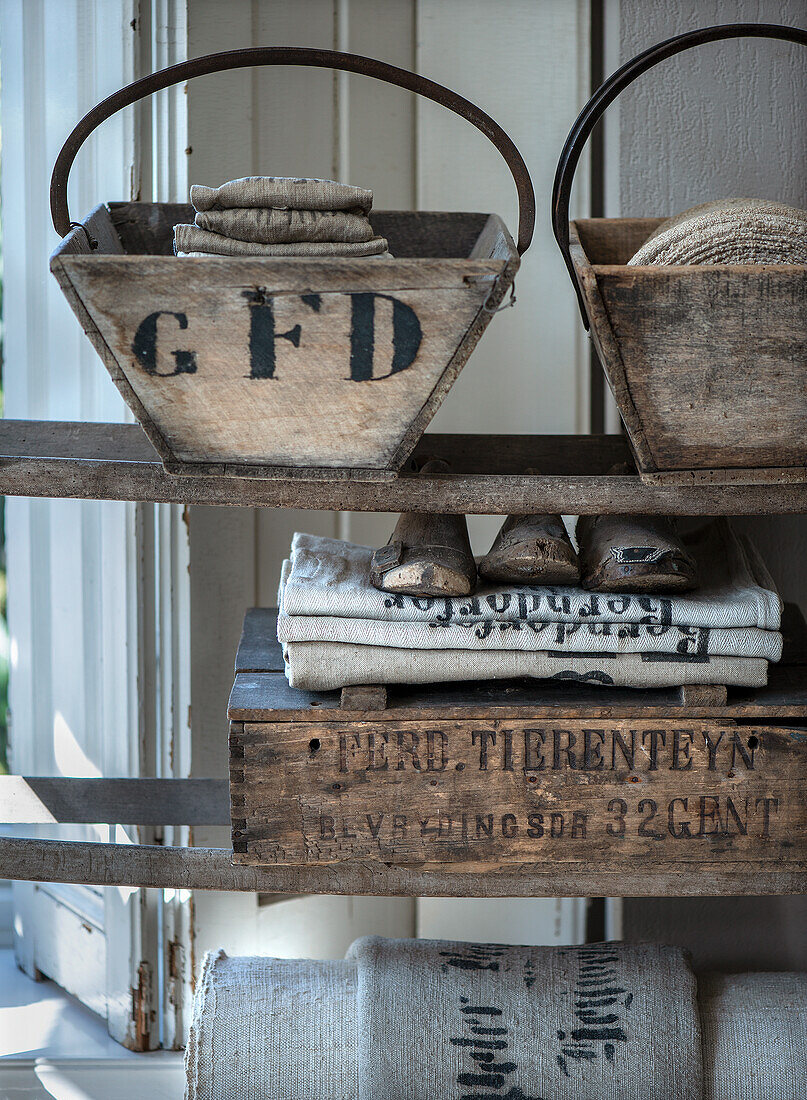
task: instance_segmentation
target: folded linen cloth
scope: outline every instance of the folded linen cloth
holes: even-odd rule
[[[417,684],[526,678],[564,680],[605,686],[657,689],[693,684],[761,687],[767,683],[768,662],[764,659],[722,656],[701,657],[661,653],[600,653],[577,655],[551,651],[461,650],[442,649],[412,650],[380,646],[326,642],[289,642],[282,647],[289,686],[312,691],[336,690],[348,685],[369,684]]]
[[[191,1032],[186,1052],[187,1100],[308,1100],[339,1097],[351,1100],[477,1100],[482,1097],[620,1100],[701,1100],[703,1072],[695,980],[681,949],[651,945],[599,944],[565,948],[523,947],[367,937],[353,943],[344,962],[283,961],[257,958],[230,959],[222,952],[206,956],[194,1002]]]
[[[662,223],[629,261],[628,265],[751,264],[807,264],[807,212],[778,202],[760,199],[730,198],[695,206]]]
[[[388,244],[386,238],[374,237],[370,241],[354,243],[313,241],[309,242],[262,244],[234,239],[200,228],[193,224],[179,224],[174,227],[174,248],[176,253],[204,253],[212,255],[235,256],[254,256],[361,257],[379,255],[388,252]]]
[[[401,649],[492,650],[531,652],[549,650],[568,654],[617,653],[673,653],[700,657],[709,655],[759,657],[776,662],[782,657],[782,636],[779,632],[752,627],[716,628],[661,624],[616,623],[583,621],[577,623],[487,620],[473,623],[434,621],[402,622],[331,615],[289,615],[284,612],[284,589],[291,571],[291,561],[285,560],[282,567],[278,603],[277,637],[280,642],[329,642],[392,647]]]
[[[215,188],[194,184],[190,190],[191,203],[197,211],[251,207],[283,209],[334,211],[339,210],[362,210],[368,212],[372,207],[373,191],[329,180],[306,178],[252,176],[236,179]]]
[[[706,974],[698,978],[698,998],[702,1031],[704,1074],[703,1100],[788,1100],[807,1095],[807,973],[749,973],[745,974]]]
[[[725,519],[705,525],[684,541],[698,563],[701,584],[697,591],[671,596],[621,594],[614,596],[588,592],[577,586],[501,585],[480,584],[472,597],[410,597],[379,592],[368,581],[372,549],[333,539],[298,533],[292,538],[291,569],[283,588],[281,611],[288,616],[337,616],[394,623],[411,622],[446,624],[495,622],[506,623],[603,623],[714,628],[752,627],[777,631],[781,624],[782,605],[770,575],[750,542],[739,539]]]
[[[262,244],[308,242],[331,242],[354,243],[367,242],[373,238],[374,232],[367,216],[346,211],[283,210],[260,208],[236,208],[195,213],[196,227],[234,239]]]

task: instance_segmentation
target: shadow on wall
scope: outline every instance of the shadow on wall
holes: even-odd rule
[[[726,972],[807,970],[807,937],[803,934],[807,924],[807,897],[766,898],[764,906],[754,897],[717,898],[625,899],[623,911],[624,940],[665,942],[685,948],[692,954],[695,970],[717,970]]]

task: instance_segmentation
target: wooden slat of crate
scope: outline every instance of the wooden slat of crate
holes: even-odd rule
[[[133,825],[224,825],[230,822],[228,783],[223,779],[84,778],[4,775],[0,779],[0,824],[97,823]]]
[[[356,860],[398,864],[436,862],[601,864],[611,869],[648,867],[660,860],[697,872],[718,865],[752,861],[788,863],[807,860],[807,733],[798,729],[755,727],[684,719],[616,721],[452,720],[411,722],[232,723],[229,743],[234,857],[237,862],[298,864]]]

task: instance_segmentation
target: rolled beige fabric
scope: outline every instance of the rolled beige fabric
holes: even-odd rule
[[[749,264],[807,264],[807,212],[778,202],[763,199],[729,198],[695,206],[663,222],[627,263],[633,265]]]
[[[698,976],[698,995],[702,1032],[704,1072],[703,1100],[793,1100],[807,1095],[807,973],[768,973],[716,974]]]
[[[358,1100],[356,963],[347,961],[284,960],[260,957],[228,957],[223,950],[206,954],[195,994],[190,1032],[185,1056],[186,1100],[320,1100],[337,1097]]]
[[[358,209],[368,212],[372,207],[373,193],[369,190],[328,180],[304,178],[255,176],[236,179],[215,188],[194,184],[190,190],[191,201],[196,211],[250,207],[329,211]]]

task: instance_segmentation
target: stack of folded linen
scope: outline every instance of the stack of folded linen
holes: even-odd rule
[[[372,191],[328,180],[273,177],[247,177],[228,182],[217,188],[193,185],[189,194],[196,213],[194,224],[179,224],[174,227],[174,250],[177,256],[348,257],[390,256],[386,239],[375,235],[368,216],[372,206]]]
[[[344,961],[279,960],[268,958],[228,958],[223,951],[207,954],[197,988],[186,1056],[187,1100],[255,1100],[309,1100],[340,1097],[346,1100],[481,1100],[482,1096],[528,1100],[551,1096],[553,1100],[666,1098],[678,1100],[781,1100],[803,1096],[807,1070],[807,975],[778,973],[694,976],[683,949],[651,944],[605,943],[568,947],[534,947],[366,937],[352,944]]]
[[[734,532],[726,520],[717,520],[703,527],[685,542],[698,565],[700,587],[694,592],[669,595],[591,593],[578,586],[481,585],[471,597],[416,597],[380,592],[369,581],[372,549],[329,538],[295,533],[290,558],[283,565],[279,595],[278,638],[283,647],[289,684],[307,690],[329,690],[362,683],[418,683],[529,677],[638,688],[664,688],[696,683],[759,687],[766,683],[768,663],[782,657],[781,602],[770,576],[752,545]]]

